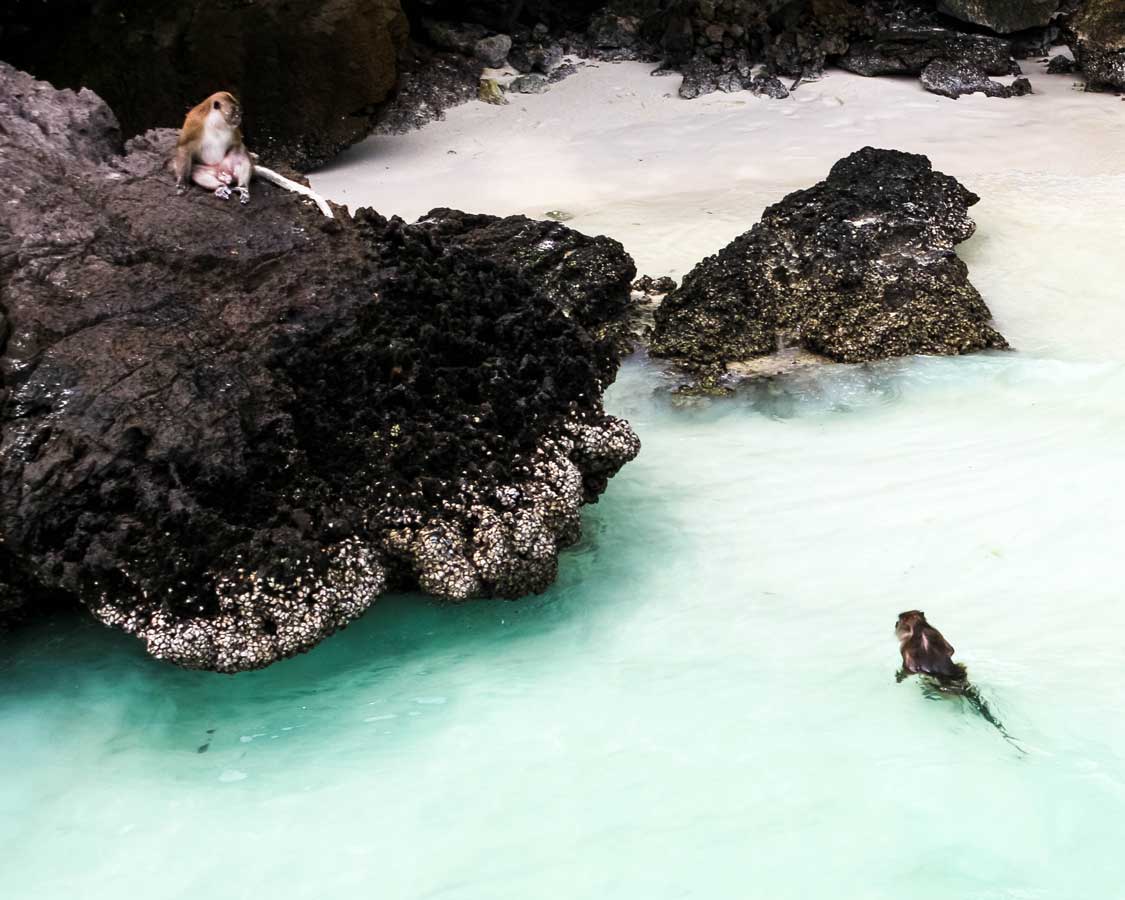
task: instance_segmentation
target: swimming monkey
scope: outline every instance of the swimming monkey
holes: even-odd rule
[[[308,188],[256,163],[256,158],[246,150],[241,133],[242,110],[238,99],[229,91],[221,91],[213,94],[189,111],[182,127],[172,163],[179,195],[185,193],[190,181],[214,193],[216,197],[227,200],[236,192],[244,205],[250,201],[249,184],[254,175],[313,200],[326,217],[334,218],[331,208],[323,198]]]
[[[929,624],[921,610],[910,610],[900,614],[895,624],[895,630],[900,646],[903,667],[896,673],[896,681],[900,682],[911,675],[918,674],[929,680],[929,687],[940,693],[964,697],[978,714],[996,728],[1004,738],[1022,753],[1026,753],[995,716],[977,688],[969,682],[965,666],[952,660],[955,649],[936,628]]]

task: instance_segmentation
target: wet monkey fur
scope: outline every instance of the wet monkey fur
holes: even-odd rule
[[[978,714],[996,728],[1004,738],[1022,753],[1026,753],[998,720],[976,687],[969,682],[965,666],[952,660],[955,650],[939,631],[930,624],[921,610],[912,610],[900,613],[895,624],[895,630],[899,643],[903,667],[895,674],[898,683],[912,675],[921,675],[929,682],[928,687],[937,693],[964,697]]]

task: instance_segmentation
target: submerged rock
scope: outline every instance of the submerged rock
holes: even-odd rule
[[[973,234],[975,227],[966,210],[980,199],[948,175],[934,172],[925,156],[867,147],[836,163],[826,180],[809,189],[795,192],[767,209],[759,223],[715,255],[696,266],[658,308],[652,351],[702,373],[721,373],[734,364],[793,346],[842,363],[916,354],[954,354],[1008,346],[989,322],[991,315],[953,247]]]
[[[1117,0],[1084,0],[1075,16],[1068,23],[1070,38],[1069,42],[1079,66],[1084,73],[1088,90],[1125,90],[1125,5]]]
[[[100,620],[140,637],[152,654],[185,666],[230,672],[259,667],[311,647],[361,613],[386,589],[418,587],[440,597],[517,596],[544,589],[554,578],[559,550],[578,538],[582,503],[591,502],[640,445],[627,424],[604,413],[600,394],[616,373],[616,356],[547,294],[582,300],[581,273],[570,267],[553,282],[555,269],[493,259],[428,227],[384,219],[370,210],[329,221],[289,193],[257,183],[249,206],[224,202],[199,189],[177,198],[165,164],[176,133],[151,131],[114,158],[112,116],[89,95],[58,92],[0,64],[0,173],[11,193],[0,220],[0,333],[5,334],[0,369],[0,609],[25,611],[64,596],[81,602]],[[86,123],[83,139],[36,123]]]
[[[938,59],[931,62],[921,73],[921,83],[927,91],[955,99],[964,95],[980,92],[990,97],[1007,98],[1032,93],[1029,80],[1025,78],[1017,78],[1010,87],[989,78],[983,70],[970,64],[953,62]]]

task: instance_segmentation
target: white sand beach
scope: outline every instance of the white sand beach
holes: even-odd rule
[[[474,102],[449,110],[445,119],[410,134],[372,136],[311,177],[316,190],[352,208],[367,206],[411,221],[438,205],[499,215],[520,214],[542,219],[550,210],[567,212],[571,228],[620,239],[644,274],[678,277],[754,223],[768,204],[822,179],[836,160],[865,145],[925,153],[936,168],[956,177],[983,198],[973,210],[979,233],[960,250],[1005,333],[1023,350],[1055,350],[1065,355],[1112,354],[1125,325],[1125,305],[1102,302],[1117,291],[1114,274],[1125,224],[1125,102],[1110,94],[1084,92],[1073,75],[1048,75],[1038,59],[1021,63],[1036,93],[1004,100],[973,95],[954,100],[927,93],[915,78],[867,78],[838,70],[800,87],[785,101],[718,92],[689,102],[676,96],[680,76],[652,77],[652,64],[594,62],[541,95],[513,95],[507,107]],[[1036,306],[1064,298],[1048,321],[1036,314]],[[1094,309],[1106,328],[1090,330],[1087,322]],[[1051,266],[1038,265],[1049,253]]]

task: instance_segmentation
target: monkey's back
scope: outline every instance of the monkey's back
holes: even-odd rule
[[[903,665],[905,669],[911,672],[930,675],[945,680],[953,681],[964,680],[966,676],[966,671],[964,666],[952,660],[954,649],[937,630],[928,625],[916,630],[902,648]]]

